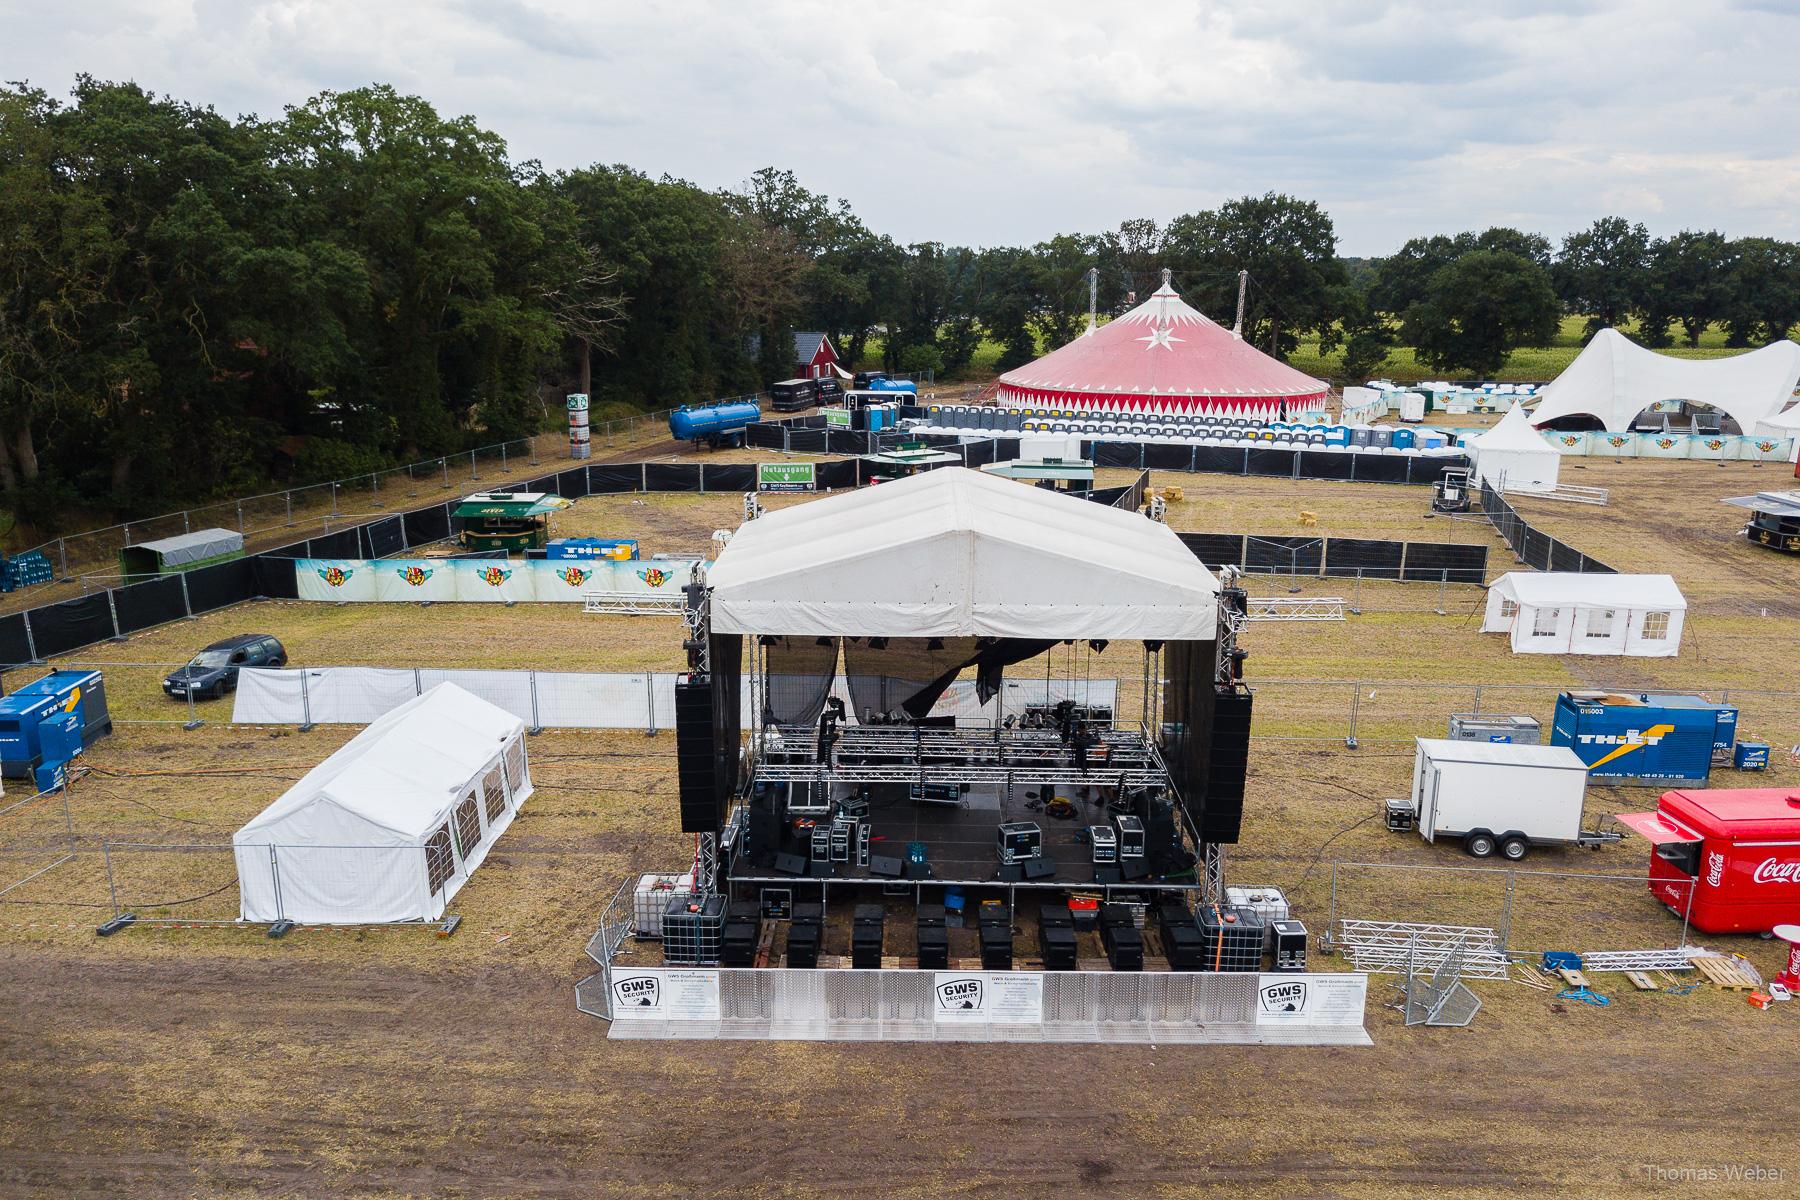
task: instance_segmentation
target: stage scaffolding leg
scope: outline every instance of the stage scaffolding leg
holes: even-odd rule
[[[1203,896],[1206,902],[1214,904],[1224,903],[1224,887],[1225,845],[1217,843],[1204,843],[1202,847],[1203,882]]]

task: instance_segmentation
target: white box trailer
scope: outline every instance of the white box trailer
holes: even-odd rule
[[[1584,832],[1581,827],[1587,778],[1586,764],[1568,747],[1418,738],[1410,806],[1414,824],[1425,841],[1458,840],[1472,856],[1486,858],[1497,852],[1513,862],[1525,857],[1531,845],[1597,845],[1612,838]]]

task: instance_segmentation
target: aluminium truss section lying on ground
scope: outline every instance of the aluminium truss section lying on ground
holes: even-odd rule
[[[678,593],[668,596],[647,595],[642,593],[593,590],[582,593],[583,612],[588,613],[638,615],[679,615],[684,610],[684,598]]]
[[[1245,620],[1257,622],[1268,621],[1303,621],[1312,622],[1345,620],[1345,599],[1339,597],[1267,598],[1250,597]]]
[[[1510,958],[1495,930],[1488,928],[1342,919],[1337,923],[1336,945],[1348,955],[1356,970],[1376,973],[1405,974],[1414,966],[1435,968],[1452,955],[1461,955],[1460,973],[1470,978],[1503,980],[1508,978]]]
[[[1582,970],[1594,972],[1615,972],[1664,970],[1673,971],[1693,969],[1691,959],[1701,951],[1691,947],[1672,949],[1634,950],[1587,952],[1581,954]]]

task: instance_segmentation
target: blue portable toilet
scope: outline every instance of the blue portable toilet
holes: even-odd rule
[[[1633,695],[1564,692],[1557,699],[1550,744],[1570,747],[1588,764],[1590,779],[1616,784],[1672,787],[1705,786],[1715,760],[1730,761],[1739,714],[1734,706],[1717,704],[1695,695],[1640,693]]]
[[[9,778],[30,778],[40,766],[50,762],[67,762],[95,740],[113,731],[101,675],[98,671],[56,670],[0,699],[0,772]]]
[[[1392,431],[1391,440],[1392,447],[1396,449],[1409,449],[1415,447],[1415,431],[1410,428],[1400,428]]]

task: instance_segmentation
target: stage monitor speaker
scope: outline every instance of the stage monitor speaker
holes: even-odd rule
[[[678,678],[675,687],[675,713],[678,781],[681,830],[685,833],[718,833],[724,817],[715,770],[713,693],[709,676],[696,674]]]
[[[1220,688],[1216,693],[1214,719],[1208,768],[1208,783],[1203,807],[1198,820],[1200,839],[1207,843],[1235,844],[1240,835],[1252,715],[1253,694],[1245,687]]]
[[[870,873],[878,878],[901,879],[905,873],[905,863],[901,858],[875,855],[871,857],[869,867]]]
[[[758,802],[748,805],[748,856],[751,861],[762,866],[769,866],[780,852],[783,823],[779,815],[771,808],[763,806],[766,802]]]
[[[1056,865],[1052,860],[1041,858],[1035,858],[1024,861],[1024,878],[1031,880],[1050,878],[1056,874]]]
[[[1119,868],[1111,866],[1097,866],[1094,870],[1094,883],[1100,885],[1117,884],[1122,881]]]
[[[787,853],[777,853],[774,858],[774,868],[777,872],[797,876],[803,876],[807,873],[808,865],[808,860],[799,855]]]
[[[999,865],[997,879],[1002,882],[1020,882],[1023,877],[1023,868],[1021,863],[1007,863]]]
[[[927,862],[915,862],[908,860],[905,865],[905,878],[917,881],[934,879],[934,872],[932,866]]]
[[[827,879],[836,877],[837,872],[834,863],[830,861],[813,860],[809,865],[809,873],[811,877],[819,879]]]
[[[1119,866],[1119,871],[1122,879],[1126,881],[1133,881],[1148,878],[1150,871],[1145,859],[1136,857],[1122,860]]]

